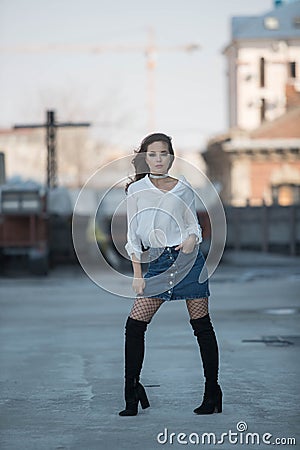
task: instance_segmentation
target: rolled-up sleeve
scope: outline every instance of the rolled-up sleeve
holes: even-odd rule
[[[141,259],[142,251],[140,239],[137,237],[136,232],[138,223],[138,219],[137,215],[138,213],[137,202],[134,191],[133,193],[130,185],[127,192],[127,242],[125,246],[125,250],[126,250],[131,260],[133,253],[139,261]]]
[[[198,219],[195,206],[195,195],[193,190],[191,186],[188,187],[190,187],[188,192],[184,217],[184,221],[186,226],[186,230],[188,234],[188,235],[195,234],[196,236],[196,242],[201,244],[202,240],[202,230],[200,225]]]

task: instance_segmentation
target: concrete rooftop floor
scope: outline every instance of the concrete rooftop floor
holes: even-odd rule
[[[201,401],[203,389],[203,377],[198,347],[189,322],[185,302],[171,302],[163,305],[151,322],[146,335],[146,355],[141,378],[152,406],[135,417],[121,418],[117,412],[123,408],[124,325],[133,301],[110,293],[95,285],[78,266],[58,267],[52,270],[47,278],[32,277],[25,273],[12,273],[0,278],[0,357],[1,407],[0,450],[61,450],[144,449],[195,447],[197,436],[201,439],[203,433],[215,433],[216,444],[197,444],[203,447],[236,448],[268,448],[262,441],[264,433],[270,433],[269,442],[274,443],[276,438],[295,438],[297,443],[288,447],[299,448],[299,366],[300,258],[247,252],[227,252],[222,263],[211,279],[210,311],[220,347],[220,382],[224,394],[223,413],[197,417],[192,411]],[[259,433],[260,444],[243,444],[247,433]],[[114,283],[114,276],[103,270],[103,278]],[[224,436],[224,443],[220,442],[222,433],[229,433],[238,435]]]

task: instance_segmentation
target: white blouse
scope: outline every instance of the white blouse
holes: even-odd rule
[[[145,248],[150,247],[155,247],[155,248],[176,246],[183,242],[189,235],[195,234],[198,242],[202,242],[202,231],[197,218],[195,206],[195,195],[192,187],[183,175],[178,178],[178,182],[171,190],[164,192],[154,185],[147,174],[145,177],[131,184],[128,189],[127,194],[127,241],[125,248],[130,258],[133,252],[139,261],[141,259],[142,251],[141,243]]]

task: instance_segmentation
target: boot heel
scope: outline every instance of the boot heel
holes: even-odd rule
[[[147,397],[146,392],[143,386],[139,383],[138,388],[138,398],[141,404],[142,409],[146,409],[146,408],[150,407],[150,404]]]
[[[203,399],[202,403],[199,407],[194,410],[194,414],[195,413],[199,415],[207,414],[220,413],[222,412],[222,392],[220,386],[217,387],[217,391],[214,392],[208,389],[207,385],[206,385]]]
[[[222,403],[219,403],[219,404],[215,406],[214,414],[215,413],[222,413]]]
[[[214,413],[222,413],[222,394],[221,390],[220,390],[217,400]]]

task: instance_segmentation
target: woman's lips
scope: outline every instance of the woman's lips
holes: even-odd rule
[[[159,168],[163,167],[163,165],[155,165],[155,167]]]

